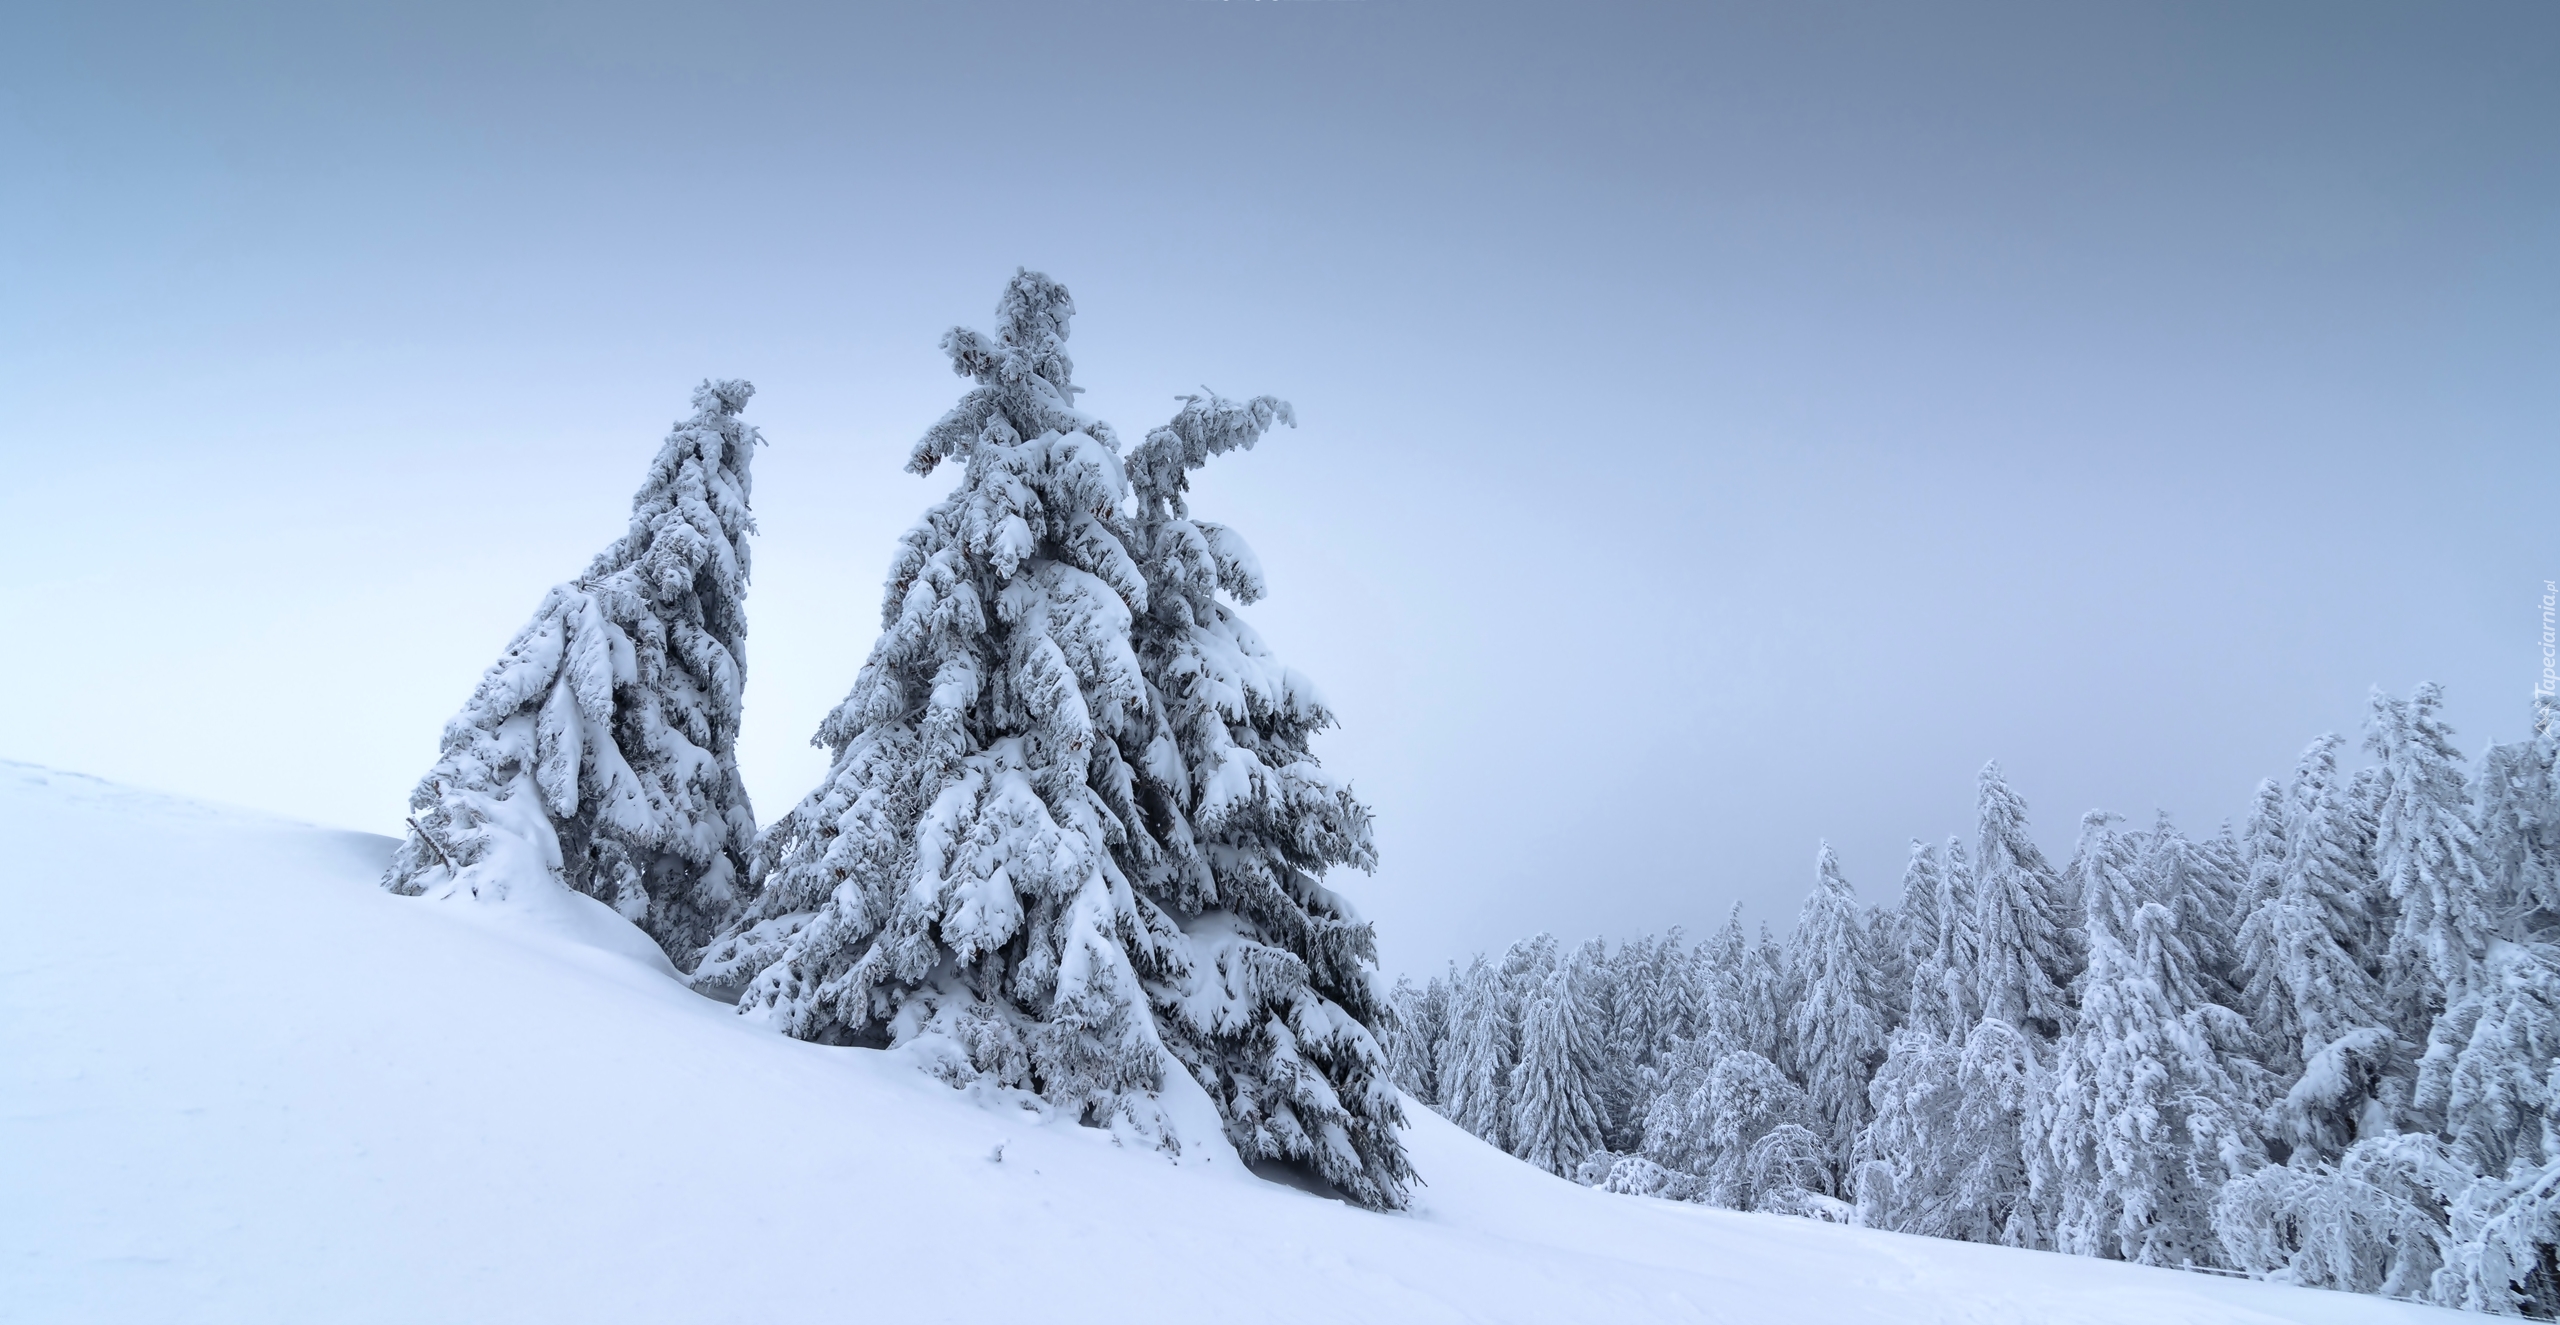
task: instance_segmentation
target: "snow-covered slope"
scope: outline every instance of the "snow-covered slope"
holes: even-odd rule
[[[1716,1321],[2213,1322],[2414,1320],[2446,1313],[2360,1298],[1601,1195],[1534,1172],[1416,1108],[1411,1150],[1427,1185],[1410,1215],[1375,1215],[1252,1177],[1209,1145],[1180,1163],[937,1085],[892,1054],[810,1046],[757,1030],[678,985],[644,938],[599,905],[563,891],[529,905],[479,907],[392,897],[374,885],[393,843],[149,795],[20,764],[0,764],[0,1321],[989,1321]]]

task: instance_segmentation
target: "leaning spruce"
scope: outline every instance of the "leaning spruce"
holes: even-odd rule
[[[682,967],[737,913],[756,825],[734,758],[744,678],[744,596],[749,575],[750,470],[758,433],[737,417],[754,391],[746,381],[716,381],[695,390],[692,415],[668,434],[633,502],[630,529],[574,580],[553,587],[443,732],[440,756],[410,797],[410,830],[382,881],[396,894],[505,894],[511,880],[539,871],[603,902],[646,932]]]

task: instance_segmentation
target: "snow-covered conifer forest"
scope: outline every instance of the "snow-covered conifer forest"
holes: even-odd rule
[[[2405,698],[2376,692],[2362,728],[2369,765],[2350,769],[2341,737],[2318,736],[2286,777],[2264,781],[2241,818],[2203,831],[2089,811],[2068,860],[2055,866],[2030,839],[2026,807],[1995,762],[1980,770],[1975,824],[1943,841],[1914,839],[1902,877],[1884,904],[1861,904],[1827,846],[1791,933],[1747,932],[1738,914],[1702,941],[1678,933],[1569,947],[1544,934],[1393,991],[1392,1072],[1413,1099],[1526,1162],[1606,1191],[2547,1318],[2560,1312],[2560,708],[2537,699],[2531,737],[2464,759],[2430,685]]]
[[[13,824],[98,821],[90,835],[133,832],[131,877],[169,880],[209,854],[261,878],[273,857],[351,970],[320,1008],[398,1031],[410,1073],[272,1071],[279,1110],[342,1108],[306,1085],[434,1100],[468,1129],[549,1062],[684,1076],[708,1065],[751,1158],[714,1172],[722,1201],[758,1210],[821,1130],[873,1162],[903,1136],[943,1163],[972,1116],[999,1130],[979,1166],[1085,1167],[1078,1201],[1151,1201],[1054,1138],[1099,1137],[1125,1158],[1250,1185],[1199,1189],[1195,1222],[1295,1187],[1474,1246],[1420,1291],[1428,1302],[1519,1301],[1506,1274],[1584,1299],[1570,1228],[1610,1245],[1615,1276],[1660,1276],[1732,1234],[1646,1222],[1665,1210],[1782,1221],[1767,1275],[1867,1254],[1821,1224],[1986,1244],[2060,1268],[2058,1253],[2508,1314],[2560,1313],[2560,716],[2543,700],[2534,737],[2464,761],[2431,688],[2373,699],[2358,767],[2340,737],[2322,736],[2233,823],[2202,833],[2092,810],[2057,867],[1997,763],[1982,768],[1971,830],[1913,844],[1893,905],[1864,904],[1828,844],[1791,932],[1721,930],[1569,945],[1544,934],[1390,991],[1340,876],[1375,865],[1371,809],[1311,748],[1334,714],[1238,614],[1267,590],[1245,537],[1193,510],[1192,475],[1296,421],[1281,399],[1192,394],[1133,445],[1077,405],[1067,289],[1026,269],[1003,288],[992,331],[952,329],[940,348],[966,386],[910,451],[912,473],[951,479],[891,554],[875,641],[814,738],[830,767],[798,803],[760,828],[739,775],[756,429],[745,381],[704,381],[640,478],[625,534],[546,595],[445,728],[395,847],[264,828],[18,765],[3,805]],[[482,1002],[540,988],[533,1031],[388,993],[428,948],[459,964]],[[851,1109],[744,1045],[794,1042],[877,1077]],[[639,1133],[711,1111],[658,1078],[595,1095]],[[198,899],[218,916],[143,932],[195,952],[206,925],[297,926],[218,891]],[[162,953],[145,959],[222,1017],[257,989]],[[349,912],[328,879],[367,857],[398,915]],[[139,1122],[57,1136],[45,1153],[80,1154],[151,1130]],[[93,999],[20,1020],[24,1028],[133,1018]],[[20,1056],[39,1070],[101,1037],[35,1034]],[[426,932],[439,916],[500,938],[514,957]],[[92,1182],[78,1165],[26,1179],[69,1203]],[[575,1060],[584,1036],[680,1047]],[[593,1118],[599,1163],[626,1164],[631,1142]],[[120,925],[66,913],[39,930],[102,937]],[[95,1100],[78,1070],[27,1089]],[[222,1151],[179,1142],[158,1164],[200,1165]],[[193,1036],[227,1066],[236,1024]],[[144,1099],[168,1067],[149,1066],[117,1090]],[[983,1179],[954,1187],[957,1210],[986,1209]],[[410,1175],[402,1198],[470,1185]],[[219,1190],[267,1182],[242,1170],[200,1181]],[[1680,1267],[1650,1301],[1690,1301]],[[93,963],[75,940],[42,960]]]
[[[1470,1325],[2392,1325],[2560,1315],[2560,549],[2549,438],[2560,271],[2560,3],[2365,4],[838,4],[30,4],[0,9],[1,622],[0,704],[0,1325],[679,1325],[807,1321]]]
[[[831,1163],[872,1163],[908,1137],[945,1163],[972,1116],[999,1130],[981,1166],[1085,1166],[1077,1200],[1154,1203],[1055,1140],[1066,1135],[1248,1187],[1190,1188],[1195,1222],[1292,1188],[1461,1237],[1462,1252],[1418,1300],[1516,1303],[1521,1272],[1581,1301],[1578,1236],[1610,1245],[1607,1276],[1661,1276],[1653,1303],[1691,1301],[1688,1264],[1732,1229],[1647,1223],[1666,1210],[1781,1221],[1767,1276],[1868,1255],[1841,1226],[1996,1246],[2055,1271],[2065,1255],[2548,1319],[2560,1310],[2560,709],[2540,700],[2534,737],[2464,760],[2432,687],[2373,698],[2357,766],[2341,737],[2321,736],[2233,822],[2202,833],[2092,810],[2057,867],[1997,763],[1981,769],[1971,830],[1912,846],[1892,905],[1865,904],[1827,843],[1792,931],[1745,930],[1566,944],[1544,934],[1390,990],[1340,876],[1375,865],[1371,809],[1311,748],[1334,713],[1238,614],[1267,590],[1245,537],[1193,510],[1192,475],[1296,420],[1281,399],[1192,394],[1133,445],[1077,405],[1067,289],[1025,269],[1003,288],[992,331],[952,329],[940,349],[967,386],[910,451],[907,469],[951,483],[896,544],[880,600],[880,633],[814,737],[830,767],[798,804],[759,828],[739,774],[756,429],[745,381],[704,381],[640,478],[625,534],[545,595],[445,728],[395,846],[260,828],[19,765],[1,806],[16,824],[97,821],[90,834],[136,832],[131,879],[172,879],[208,853],[284,861],[358,986],[435,948],[472,970],[479,1000],[547,988],[536,1034],[480,1017],[399,1031],[412,1076],[357,1072],[332,1089],[448,1099],[439,1114],[478,1130],[498,1097],[593,1034],[660,1046],[576,1070],[741,1073],[714,1110],[653,1082],[596,1096],[641,1133],[722,1110],[764,1150],[719,1174],[717,1200],[759,1209],[818,1131],[859,1139]],[[867,1058],[869,1102],[849,1109],[744,1042]],[[242,1016],[240,985],[165,952],[145,959],[221,1015]],[[346,912],[329,879],[366,857],[400,915]],[[437,1005],[388,996],[313,1002],[367,1029]],[[307,1088],[346,1068],[273,1073],[279,1110],[339,1108]],[[105,1036],[35,1034],[21,1055],[39,1071]],[[22,1019],[27,1028],[135,1018],[87,1000]],[[137,1122],[56,1137],[47,1154],[122,1148]],[[500,937],[515,957],[417,932],[440,916]],[[79,1165],[28,1177],[62,1205],[91,1182]],[[206,894],[221,924],[294,925]],[[120,925],[66,913],[38,930],[99,937]],[[989,1208],[983,1180],[954,1187],[955,1220]],[[27,1089],[93,1101],[78,1069]],[[151,1065],[109,1094],[147,1099],[164,1069]],[[597,1162],[626,1165],[632,1142],[607,1127]],[[219,1151],[177,1142],[160,1163],[200,1166]],[[198,953],[204,920],[152,931]],[[237,1025],[195,1037],[227,1065]],[[730,1039],[675,1031],[712,1015]],[[1272,1237],[1256,1212],[1225,1236]],[[42,961],[96,962],[73,941]]]
[[[795,1039],[902,1051],[948,1085],[1033,1106],[1178,1159],[1188,1101],[1205,1102],[1234,1152],[1378,1211],[1407,1207],[1418,1177],[1400,1138],[1408,1098],[1530,1166],[1607,1192],[2545,1317],[2560,1305],[2560,725],[2542,700],[2534,738],[2463,760],[2432,688],[2372,699],[2359,768],[2324,734],[2233,823],[2202,832],[2090,810],[2064,863],[2048,860],[1998,763],[1981,769],[1971,831],[1913,843],[1892,905],[1864,905],[1827,844],[1793,930],[1680,935],[1566,945],[1545,934],[1382,994],[1372,935],[1328,877],[1374,863],[1369,810],[1309,747],[1332,713],[1237,615],[1265,586],[1243,536],[1191,511],[1191,473],[1295,420],[1284,401],[1193,395],[1133,447],[1077,405],[1066,288],[1026,270],[1004,288],[992,333],[954,328],[940,346],[967,389],[911,450],[913,473],[958,472],[891,557],[876,643],[816,736],[832,767],[798,804],[758,831],[737,774],[753,451],[745,382],[704,383],[644,477],[626,535],[545,599],[447,729],[383,884],[396,893],[493,903],[542,878],[602,902],[653,940],[692,987]]]
[[[2541,700],[2536,735],[2465,765],[2432,689],[2373,699],[2356,771],[2339,736],[2314,739],[2285,780],[2265,780],[2242,822],[2200,832],[2089,810],[2064,865],[2052,865],[1997,761],[1980,771],[1972,829],[1911,847],[1888,906],[1863,904],[1826,843],[1790,934],[1724,929],[1567,946],[1546,935],[1382,993],[1372,935],[1328,878],[1375,863],[1368,809],[1307,744],[1335,716],[1236,613],[1266,590],[1245,537],[1190,510],[1190,473],[1296,420],[1281,399],[1191,396],[1133,446],[1077,405],[1066,286],[1023,270],[1004,289],[992,334],[955,326],[941,349],[968,387],[908,455],[915,476],[958,471],[890,558],[878,640],[814,740],[833,757],[822,784],[759,830],[734,765],[745,660],[753,385],[704,384],[642,479],[627,534],[545,599],[446,730],[384,884],[396,894],[497,902],[543,876],[603,903],[654,941],[690,986],[797,1040],[904,1051],[948,1086],[1016,1098],[1171,1157],[1185,1150],[1184,1101],[1205,1097],[1226,1144],[1375,1211],[1408,1206],[1418,1176],[1399,1137],[1409,1100],[1543,1172],[1615,1193],[2529,1315],[2560,1311],[2560,723]]]

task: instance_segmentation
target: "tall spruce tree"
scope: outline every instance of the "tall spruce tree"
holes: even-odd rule
[[[2022,1247],[2048,1245],[2030,1193],[2030,1122],[2044,1106],[2042,1073],[2031,1040],[2003,1022],[1984,1019],[1960,1040],[1947,1040],[1909,1029],[1895,1035],[1887,1058],[1869,1087],[1873,1116],[1861,1142],[1856,1191],[1862,1224],[1905,1232]]]
[[[1818,851],[1816,886],[1805,902],[1791,940],[1790,962],[1799,991],[1786,1023],[1796,1065],[1832,1172],[1846,1173],[1851,1152],[1867,1116],[1867,1083],[1885,1051],[1885,1034],[1868,979],[1869,966],[1854,893],[1841,872],[1835,855],[1825,842]]]
[[[1676,926],[1655,948],[1652,965],[1659,982],[1659,1018],[1652,1041],[1656,1069],[1677,1039],[1694,1034],[1709,1020],[1708,972],[1704,956],[1708,944],[1686,945],[1686,933]]]
[[[1792,1074],[1795,1069],[1795,1049],[1786,1024],[1796,997],[1794,973],[1789,969],[1785,953],[1764,921],[1741,962],[1738,1047],[1745,1048]]]
[[[1932,847],[1915,838],[1911,840],[1893,930],[1905,983],[1901,996],[1903,1012],[1902,1025],[1943,1037],[1950,1029],[1943,987],[1945,974],[1936,964],[1943,923],[1939,910],[1943,870]]]
[[[1912,980],[1912,968],[1903,938],[1899,907],[1866,906],[1861,908],[1857,923],[1862,940],[1861,958],[1865,966],[1880,1041],[1901,1027],[1909,1014],[1909,996]]]
[[[2276,892],[2254,913],[2243,938],[2250,968],[2246,1001],[2270,1068],[2286,1085],[2274,1117],[2281,1140],[2308,1159],[2334,1159],[2360,1135],[2388,1131],[2387,1111],[2378,1114],[2384,1077],[2397,1054],[2380,981],[2379,927],[2369,908],[2372,826],[2343,786],[2337,763],[2338,737],[2329,734],[2305,751],[2290,797],[2296,816],[2284,834],[2285,849],[2276,869]]]
[[[2194,956],[2198,975],[2210,1000],[2237,1008],[2239,999],[2237,932],[2247,913],[2242,908],[2247,888],[2236,850],[2225,851],[2225,839],[2209,838],[2199,842],[2183,835],[2164,811],[2157,813],[2153,828],[2139,837],[2137,875],[2146,897],[2166,906]]]
[[[2261,1039],[2261,1061],[2281,1076],[2300,1071],[2302,1047],[2283,977],[2278,901],[2293,836],[2310,828],[2323,802],[2340,793],[2336,751],[2342,741],[2334,734],[2324,734],[2303,751],[2291,780],[2281,788],[2270,778],[2260,782],[2243,838],[2249,856],[2249,910],[2236,936],[2239,959],[2239,1006]]]
[[[1604,1120],[1599,1093],[1601,1054],[1594,1027],[1593,988],[1598,973],[1585,952],[1578,952],[1551,970],[1536,993],[1524,1000],[1521,1055],[1513,1077],[1511,1135],[1514,1152],[1532,1165],[1561,1176],[1571,1176],[1587,1155],[1604,1147]]]
[[[2003,1021],[1987,1018],[1978,1022],[1965,1038],[1958,1066],[1956,1128],[1948,1141],[1955,1207],[1977,1213],[1981,1240],[2019,1248],[2050,1248],[2053,1230],[2050,1204],[2037,1201],[2038,1157],[2049,1153],[2045,1143],[2049,1080],[2040,1057],[2041,1047],[2027,1034]]]
[[[2139,845],[2112,828],[2114,816],[2094,811],[2085,817],[2077,861],[2087,912],[2090,952],[2078,1024],[2059,1051],[2047,1138],[2059,1183],[2056,1238],[2061,1250],[2168,1266],[2218,1264],[2221,1248],[2213,1233],[2213,1201],[2223,1181],[2257,1150],[2254,1119],[2238,1068],[2248,1030],[2236,1013],[2209,1001],[2199,964],[2169,907],[2148,896],[2137,874]]]
[[[1451,1122],[1497,1148],[1509,1149],[1511,1081],[1514,1059],[1500,973],[1480,955],[1455,982],[1451,1004],[1452,1030],[1450,1055],[1443,1068],[1443,1114]]]
[[[2379,761],[2382,791],[2376,821],[2375,869],[2398,914],[2389,945],[2386,987],[2406,1038],[2422,1041],[2439,1011],[2469,994],[2496,929],[2460,756],[2449,728],[2437,715],[2442,690],[2432,683],[2420,685],[2407,702],[2378,691],[2373,694],[2366,744]]]
[[[1249,550],[1224,531],[1183,518],[1181,477],[1212,454],[1248,443],[1286,407],[1198,398],[1129,458],[1144,479],[1135,513],[1112,429],[1075,408],[1065,288],[1024,271],[1004,291],[995,336],[957,328],[942,340],[955,371],[976,384],[916,445],[908,466],[921,475],[956,460],[961,479],[900,542],[883,603],[883,632],[848,696],[818,732],[834,759],[828,778],[760,841],[754,864],[762,895],[715,945],[695,979],[794,1035],[835,1044],[930,1043],[944,1075],[1029,1090],[1089,1120],[1178,1145],[1155,1098],[1171,1065],[1202,1084],[1244,1155],[1303,1163],[1361,1205],[1400,1207],[1411,1177],[1395,1134],[1399,1107],[1371,1026],[1385,1019],[1367,928],[1319,880],[1326,866],[1371,861],[1367,811],[1305,752],[1305,739],[1331,719],[1313,688],[1278,664],[1215,594],[1246,600],[1260,593]]]
[[[2074,916],[2060,880],[2027,832],[2025,803],[2009,788],[1996,762],[1985,764],[1978,781],[1978,847],[1974,878],[1978,893],[1979,966],[1974,988],[1982,1016],[1994,1017],[2051,1041],[2062,1034],[2072,1019],[2069,991],[2080,964]]]
[[[963,464],[960,482],[901,538],[884,597],[881,634],[847,698],[823,722],[816,739],[834,755],[827,778],[762,838],[753,864],[762,895],[714,948],[695,979],[796,1036],[821,1042],[883,1045],[934,1032],[955,1048],[948,1072],[1034,1091],[1089,1118],[1148,1123],[1133,1105],[1161,1085],[1165,1054],[1139,980],[1182,978],[1189,962],[1174,920],[1132,887],[1111,849],[1134,817],[1114,777],[1124,739],[1147,737],[1145,680],[1131,646],[1132,617],[1147,587],[1125,544],[1123,475],[1109,428],[1073,409],[1072,365],[1062,349],[1073,307],[1063,287],[1025,272],[1005,289],[996,337],[956,328],[942,342],[956,372],[978,383],[915,447],[908,468],[926,475],[948,459]]]
[[[1982,1017],[1983,970],[1980,897],[1970,859],[1961,838],[1950,834],[1944,845],[1944,861],[1940,876],[1940,897],[1937,909],[1940,922],[1938,949],[1931,967],[1937,974],[1943,1001],[1942,1021],[1950,1035],[1961,1036]]]
[[[674,425],[634,498],[629,529],[576,579],[553,588],[443,733],[441,755],[411,795],[410,830],[382,881],[397,894],[502,896],[514,879],[543,873],[605,903],[657,941],[679,968],[692,968],[704,943],[740,908],[755,825],[734,757],[742,699],[752,456],[760,436],[738,417],[754,390],[744,381],[718,381],[696,389],[691,418]]]
[[[2436,1030],[2416,1087],[2421,1111],[2445,1119],[2445,1157],[2472,1177],[2446,1210],[2445,1263],[2433,1282],[2434,1298],[2447,1305],[2550,1319],[2560,1316],[2560,946],[2538,941],[2496,943],[2470,989],[2447,1009]]]
[[[1963,1238],[1970,1213],[1955,1206],[1951,1142],[1956,1129],[1958,1045],[1929,1030],[1911,1025],[1891,1035],[1887,1054],[1869,1086],[1870,1120],[1860,1139],[1851,1184],[1862,1225],[1927,1236]]]
[[[1195,395],[1130,453],[1128,465],[1136,506],[1133,537],[1148,589],[1135,628],[1151,739],[1128,747],[1133,759],[1099,761],[1129,830],[1115,849],[1138,890],[1181,917],[1194,958],[1189,977],[1162,997],[1169,1044],[1228,1117],[1230,1138],[1247,1156],[1307,1163],[1364,1206],[1400,1206],[1412,1176],[1395,1133],[1402,1121],[1382,1052],[1369,1031],[1381,1012],[1373,930],[1323,879],[1335,867],[1370,869],[1376,862],[1368,808],[1310,750],[1312,737],[1336,721],[1315,685],[1276,657],[1234,609],[1266,594],[1258,559],[1235,530],[1191,515],[1188,476],[1213,457],[1253,446],[1275,422],[1295,422],[1287,404],[1267,396],[1241,401]]]
[[[2251,911],[2273,897],[2277,890],[2277,872],[2286,851],[2286,830],[2288,822],[2297,816],[2291,809],[2287,792],[2270,777],[2259,782],[2241,836],[2247,891],[2247,908]]]
[[[1649,1110],[1645,1127],[1644,1158],[1661,1168],[1699,1180],[1679,1192],[1685,1198],[1730,1208],[1802,1212],[1808,1179],[1819,1185],[1821,1177],[1785,1163],[1814,1137],[1805,1124],[1810,1116],[1803,1090],[1761,1055],[1740,1049],[1707,1061],[1700,1045],[1683,1050],[1665,1087]],[[1753,1165],[1755,1153],[1765,1162]]]
[[[2537,1168],[2560,1156],[2560,1093],[2551,1077],[2555,1062],[2560,1062],[2560,946],[2531,943],[2499,943],[2470,987],[2448,1009],[2436,1028],[2418,1082],[2419,1105],[2426,1115],[2445,1120],[2439,1130],[2474,1173],[2500,1178],[2517,1166]]]
[[[1441,1065],[1449,1049],[1450,1019],[1450,980],[1434,976],[1420,987],[1401,977],[1389,997],[1395,1019],[1388,1041],[1391,1078],[1418,1102],[1433,1108],[1441,1103]]]
[[[1737,902],[1730,908],[1726,923],[1699,945],[1694,964],[1697,1002],[1688,1039],[1713,1042],[1713,1051],[1704,1058],[1707,1065],[1726,1051],[1760,1044],[1758,1019],[1755,1014],[1750,965],[1752,956],[1748,937],[1741,921],[1741,904]]]
[[[1614,1151],[1629,1151],[1640,1145],[1643,1110],[1663,1060],[1677,1034],[1686,1001],[1687,953],[1682,950],[1682,933],[1676,928],[1665,937],[1640,936],[1625,943],[1605,966],[1609,1018],[1604,1045],[1600,1095],[1607,1147]]]
[[[2554,720],[2560,701],[2541,695],[2534,704],[2534,736],[2526,740],[2495,745],[2484,756],[2476,793],[2482,864],[2491,891],[2520,909],[2517,932],[2544,936],[2560,930],[2560,721]]]

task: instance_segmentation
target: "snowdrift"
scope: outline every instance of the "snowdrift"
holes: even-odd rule
[[[1529,1170],[1416,1107],[1409,1144],[1425,1185],[1411,1214],[1377,1215],[1250,1176],[1221,1145],[1193,1145],[1180,1161],[932,1081],[896,1054],[812,1046],[771,1035],[681,987],[649,941],[603,906],[563,890],[524,889],[505,907],[395,898],[374,883],[396,843],[151,795],[24,764],[0,765],[0,1321],[726,1322],[755,1320],[1380,1321],[2380,1322],[2454,1318],[2447,1312],[2363,1298],[1602,1195]]]

